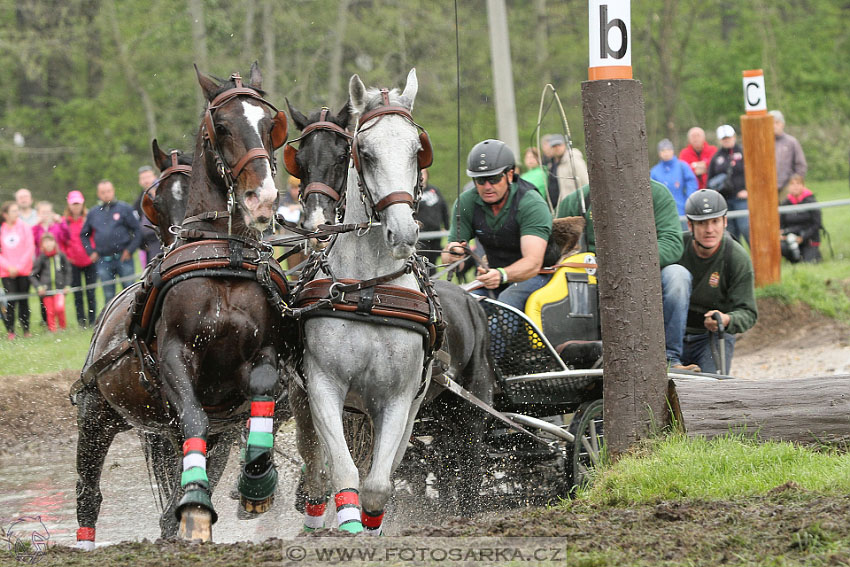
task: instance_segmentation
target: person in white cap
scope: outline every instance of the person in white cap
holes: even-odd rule
[[[774,117],[775,153],[777,180],[780,203],[788,194],[789,182],[793,174],[805,178],[807,171],[807,164],[803,150],[798,140],[794,137],[784,132],[785,120],[781,111],[773,110],[768,113]]]
[[[744,170],[744,160],[742,148],[737,142],[734,128],[730,125],[724,124],[717,128],[716,134],[720,147],[713,157],[709,165],[707,188],[715,190],[723,196],[728,205],[728,210],[747,210],[747,194]],[[749,220],[747,216],[729,219],[728,228],[731,235],[738,241],[743,237],[749,244]]]

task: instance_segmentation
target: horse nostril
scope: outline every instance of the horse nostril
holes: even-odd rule
[[[257,195],[255,191],[247,191],[244,196],[245,196],[245,199],[248,200],[254,199],[258,196]]]

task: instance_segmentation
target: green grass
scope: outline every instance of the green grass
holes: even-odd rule
[[[823,209],[823,223],[831,237],[822,244],[821,249],[824,260],[821,264],[791,264],[783,259],[781,267],[781,282],[758,289],[756,293],[757,298],[775,298],[789,304],[800,302],[807,304],[817,311],[850,325],[850,241],[850,206]],[[809,186],[820,202],[850,198],[846,181],[831,181],[827,182],[812,182]]]
[[[666,437],[652,440],[602,470],[591,487],[579,492],[579,498],[592,503],[617,506],[652,503],[675,499],[728,500],[761,495],[788,482],[793,482],[802,489],[828,495],[845,495],[850,492],[850,454],[831,451],[819,451],[785,442],[760,442],[742,435],[730,435],[708,441],[703,438],[688,439],[684,434],[673,434]]]

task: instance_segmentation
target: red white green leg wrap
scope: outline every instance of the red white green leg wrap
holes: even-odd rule
[[[278,475],[273,463],[272,452],[274,437],[273,418],[275,406],[274,398],[268,396],[256,396],[251,403],[251,415],[248,426],[248,436],[244,460],[238,486],[239,492],[247,501],[262,502],[272,498],[277,484]]]
[[[76,533],[77,544],[76,545],[77,548],[85,551],[91,551],[95,549],[95,528],[87,527],[80,527]]]
[[[274,437],[273,423],[274,407],[275,403],[272,397],[264,396],[260,396],[254,398],[251,404],[251,416],[248,427],[249,431],[247,442],[246,463],[254,460],[259,454],[270,451],[273,447]]]
[[[199,484],[205,487],[209,487],[209,482],[206,471],[206,442],[204,438],[189,438],[184,441],[183,448],[184,453],[183,462],[183,471],[181,479],[181,486],[185,488],[188,484]]]
[[[352,533],[359,533],[363,531],[363,525],[361,521],[361,514],[359,506],[359,494],[357,490],[352,488],[339,491],[335,496],[335,502],[337,509],[338,526],[340,530]]]
[[[307,498],[306,501],[304,523],[304,531],[308,532],[325,527],[324,526],[324,517],[326,510],[327,498],[321,498],[317,499]]]
[[[183,472],[181,478],[181,487],[186,491],[175,509],[176,519],[181,520],[182,512],[187,506],[199,506],[210,511],[213,525],[217,520],[217,516],[211,501],[209,487],[209,481],[206,470],[206,458],[207,448],[205,439],[198,437],[193,437],[185,440],[183,446]]]
[[[377,513],[374,513],[363,510],[361,518],[365,534],[374,536],[381,535],[382,531],[382,523],[384,515],[383,510]]]

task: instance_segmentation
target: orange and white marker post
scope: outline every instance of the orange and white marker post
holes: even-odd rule
[[[622,79],[632,79],[631,54],[630,0],[589,0],[589,80]]]
[[[642,85],[632,77],[631,54],[630,3],[626,0],[589,0],[589,81],[582,83],[582,99],[591,192],[588,204],[592,211],[599,264],[598,273],[604,373],[603,383],[605,438],[608,453],[613,457],[623,454],[636,440],[648,437],[654,420],[668,415],[666,400],[667,384],[659,259],[651,194]]]
[[[767,114],[764,74],[762,70],[743,70],[743,88],[746,114],[741,117],[742,144],[744,151],[744,167],[750,217],[750,244],[755,276],[755,283],[758,288],[781,280],[780,262],[781,258],[779,231],[778,194],[774,145],[773,117]]]

